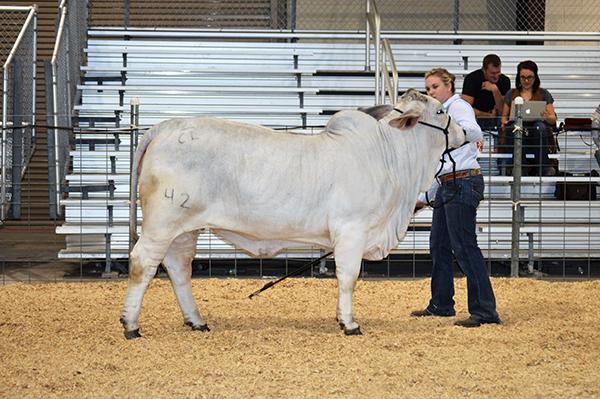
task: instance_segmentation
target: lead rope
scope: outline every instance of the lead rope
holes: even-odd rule
[[[452,151],[449,147],[449,139],[447,131],[448,124],[445,130],[446,142],[446,150],[442,153],[440,161],[441,164],[434,178],[437,179],[443,169],[444,165],[446,161],[443,156],[447,154],[452,164],[453,183],[457,188],[456,179],[456,163],[451,154]],[[425,196],[428,207],[429,205],[432,209],[436,209],[442,207],[453,200],[458,193],[458,190],[455,190],[452,196],[448,200],[437,205],[435,205],[435,201],[433,202],[430,201],[427,192],[425,192]],[[438,180],[440,187],[442,183]],[[449,120],[450,122],[450,115]]]
[[[289,277],[295,276],[300,274],[310,269],[315,265],[326,258],[333,254],[333,252],[328,252],[328,253],[308,263],[296,270],[291,272],[280,278],[276,280],[267,283],[261,288],[255,291],[248,296],[249,299],[251,299],[255,296],[268,289]]]

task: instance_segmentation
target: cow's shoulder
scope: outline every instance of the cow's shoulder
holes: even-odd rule
[[[325,130],[331,134],[342,135],[367,134],[368,133],[375,132],[377,128],[377,121],[369,115],[361,111],[355,110],[344,110],[334,114],[327,124]]]

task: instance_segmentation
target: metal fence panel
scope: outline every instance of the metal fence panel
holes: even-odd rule
[[[290,0],[248,0],[244,1],[236,0],[210,0],[188,1],[184,0],[167,2],[157,1],[131,0],[116,1],[108,0],[97,0],[93,2],[92,17],[92,23],[96,26],[161,27],[211,28],[243,28],[284,29],[288,27],[288,11]]]
[[[0,45],[3,81],[2,90],[2,170],[0,203],[1,207],[1,215],[0,220],[4,220],[14,199],[20,198],[21,180],[26,166],[33,152],[35,137],[35,131],[32,127],[35,123],[35,78],[36,46],[36,10],[31,7],[0,7]],[[18,204],[12,209],[14,217],[20,217],[20,209]]]
[[[131,31],[109,30],[92,37],[88,54],[90,71],[97,73],[105,68],[113,72],[121,68],[124,53],[127,60],[126,80],[111,86],[92,81],[84,91],[85,100],[79,108],[80,116],[109,116],[117,109],[122,110],[122,121],[130,119],[126,104],[133,98],[141,98],[141,126],[147,126],[169,117],[209,113],[227,118],[234,116],[248,122],[274,125],[285,124],[278,119],[270,119],[284,100],[277,94],[260,95],[271,86],[291,88],[287,100],[300,101],[293,89],[311,89],[302,94],[308,127],[327,122],[330,116],[310,113],[310,109],[333,111],[373,103],[373,77],[362,73],[364,44],[360,43],[311,43],[300,40],[277,42],[278,33],[272,32],[273,42],[251,43],[199,38],[200,32],[191,32],[188,38],[181,37],[185,32],[158,32],[153,38],[129,36]],[[545,274],[592,276],[598,275],[599,203],[594,200],[563,201],[555,198],[554,190],[561,182],[590,184],[598,181],[597,176],[571,177],[565,173],[580,174],[597,167],[589,148],[589,133],[561,133],[560,169],[566,176],[524,176],[522,197],[523,225],[518,240],[520,261]],[[65,201],[65,224],[57,230],[67,236],[67,244],[60,257],[81,260],[105,257],[110,265],[127,258],[129,139],[126,133],[110,129],[106,120],[107,131],[77,131],[77,148],[72,152],[73,170],[68,179],[72,190]],[[490,131],[480,162],[486,181],[485,201],[480,206],[477,220],[479,244],[493,274],[508,275],[510,271],[512,208],[511,191],[512,177],[504,175],[512,156],[495,150],[496,135]],[[244,252],[206,231],[197,242],[197,275],[276,275],[288,270],[288,260],[297,257],[317,257],[317,249],[293,250],[273,259],[251,260]],[[432,210],[424,210],[416,216],[405,238],[387,259],[377,262],[363,262],[362,274],[370,277],[423,276],[430,271],[428,239]],[[402,69],[423,70],[451,62],[458,77],[456,89],[460,92],[467,71],[479,66],[488,46],[470,45],[392,44]],[[577,51],[569,46],[562,47],[498,45],[494,48],[503,58],[506,73],[513,73],[518,62],[525,57],[545,60],[543,69],[563,70],[565,62],[576,64],[565,69],[566,75],[584,73],[598,57],[598,50],[590,45]],[[584,103],[561,88],[572,82],[563,73],[544,79],[544,85],[555,94],[561,119],[574,102],[584,109],[576,115],[588,116],[592,108],[592,102]],[[269,69],[281,68],[283,58],[292,61],[293,54],[302,74],[301,79],[291,78],[287,85],[280,74],[267,77]],[[405,76],[401,81],[401,90],[413,87],[423,89],[422,73],[415,77]],[[245,114],[244,104],[261,104],[261,115]],[[335,75],[334,69],[361,70],[360,76],[352,77]],[[583,89],[572,88],[577,95],[595,92],[599,87],[587,83]],[[246,76],[255,63],[259,63],[264,76]],[[239,88],[253,85],[261,88],[245,94]],[[333,72],[334,76],[315,74],[318,70]],[[230,75],[237,67],[244,76]],[[214,72],[225,64],[228,72]]]
[[[92,25],[97,26],[153,27],[158,28],[175,27],[205,29],[257,29],[328,30],[365,30],[366,0],[254,0],[250,1],[228,0],[176,1],[166,2],[135,0],[93,0]],[[380,0],[376,2],[382,16],[382,31],[457,31],[568,31],[591,32],[600,30],[600,9],[596,0],[578,0],[567,2],[559,0]]]
[[[598,5],[595,0],[581,0],[573,2],[565,2],[554,0],[491,0],[487,1],[475,0],[380,0],[376,2],[382,17],[382,31],[404,31],[408,30],[425,31],[448,30],[471,31],[598,31],[600,27]],[[297,29],[364,29],[362,23],[365,6],[364,1],[356,0],[345,1],[341,0],[318,1],[314,0],[298,0],[297,5]]]

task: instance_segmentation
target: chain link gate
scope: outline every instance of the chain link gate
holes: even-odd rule
[[[2,147],[1,164],[2,168],[0,206],[1,210],[0,223],[5,220],[10,209],[14,218],[20,217],[20,197],[22,176],[26,166],[33,152],[35,141],[35,100],[36,36],[37,10],[33,7],[0,7],[0,52],[3,79],[2,92]]]

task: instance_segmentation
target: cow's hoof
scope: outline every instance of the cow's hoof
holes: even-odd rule
[[[362,335],[362,332],[360,331],[360,327],[357,327],[353,329],[345,329],[344,327],[344,334],[347,336],[351,336]]]
[[[201,325],[191,326],[192,330],[195,331],[209,332],[210,330],[210,329],[207,324],[203,324],[205,325]]]
[[[194,331],[210,332],[210,329],[207,324],[199,325],[195,325],[191,322],[185,322],[185,325],[189,326]]]
[[[140,333],[139,334],[139,329],[135,329],[137,330],[130,331],[126,331],[124,332],[125,338],[129,340],[138,338],[142,337]]]

